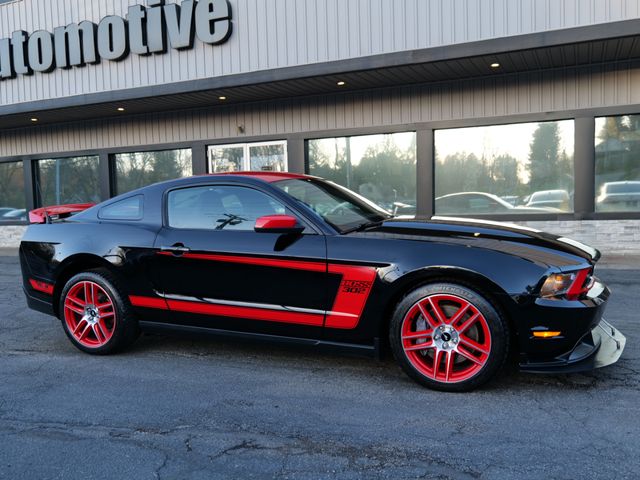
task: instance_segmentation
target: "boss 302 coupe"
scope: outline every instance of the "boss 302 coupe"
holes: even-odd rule
[[[320,178],[286,173],[259,172],[206,175],[154,184],[96,205],[67,205],[33,210],[20,249],[24,288],[30,308],[58,317],[70,341],[83,352],[109,354],[130,345],[142,331],[182,330],[244,336],[312,345],[328,345],[376,353],[389,346],[401,368],[415,381],[434,389],[460,391],[473,389],[494,377],[508,358],[515,358],[522,370],[536,372],[574,372],[607,365],[619,360],[626,338],[602,318],[610,291],[593,273],[600,252],[570,239],[503,224],[443,218],[421,219],[395,218],[353,192]]]

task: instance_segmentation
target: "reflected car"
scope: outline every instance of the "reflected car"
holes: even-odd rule
[[[545,207],[537,208],[526,206],[515,206],[495,195],[483,192],[461,192],[440,196],[435,199],[435,212],[439,215],[462,215],[485,214],[543,213],[558,212],[558,209]]]
[[[0,207],[0,218],[6,214],[15,210],[15,208],[11,207]]]
[[[570,195],[566,190],[559,189],[555,190],[536,191],[530,195],[526,204],[526,207],[535,207],[533,208],[548,207],[563,211],[569,211],[570,207]]]
[[[160,183],[115,197],[98,205],[66,205],[33,210],[19,250],[24,289],[29,307],[58,318],[71,344],[86,353],[103,355],[131,346],[141,331],[226,336],[359,352],[379,357],[389,349],[407,376],[428,387],[449,391],[471,390],[494,378],[506,362],[517,362],[522,371],[555,373],[587,370],[616,362],[625,347],[625,337],[602,317],[611,292],[593,273],[601,253],[574,240],[501,223],[435,217],[429,221],[395,218],[354,192],[316,177],[272,172],[203,175]]]
[[[612,210],[640,210],[640,181],[618,181],[614,182],[607,182],[602,185],[599,196],[596,198],[597,209],[601,211]]]
[[[26,209],[13,209],[0,217],[0,220],[5,221],[27,221],[27,213]]]

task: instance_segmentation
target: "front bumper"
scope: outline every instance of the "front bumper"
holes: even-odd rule
[[[623,352],[626,342],[626,337],[619,331],[606,321],[602,319],[595,327],[580,340],[573,350],[552,360],[543,362],[526,362],[520,364],[520,370],[535,373],[573,373],[587,371],[607,366],[617,362]]]

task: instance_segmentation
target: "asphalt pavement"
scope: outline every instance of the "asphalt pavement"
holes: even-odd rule
[[[614,291],[606,317],[627,336],[627,348],[618,364],[586,374],[541,376],[506,370],[495,382],[473,393],[449,394],[427,390],[410,381],[389,358],[381,362],[325,352],[227,340],[143,336],[130,351],[110,357],[95,357],[81,353],[69,343],[57,319],[28,310],[21,291],[18,260],[13,256],[0,256],[0,479],[151,479],[188,478],[395,479],[414,478],[437,479],[634,479],[640,477],[640,269],[600,269],[597,273]]]

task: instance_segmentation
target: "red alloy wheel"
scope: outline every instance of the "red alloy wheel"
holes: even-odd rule
[[[108,343],[114,333],[116,325],[116,312],[114,303],[106,290],[95,282],[83,280],[77,283],[68,291],[64,303],[64,319],[68,330],[75,340],[85,347],[92,348],[101,347]]]
[[[421,299],[412,306],[402,321],[401,336],[402,347],[407,358],[420,373],[433,380],[446,383],[457,383],[471,378],[481,370],[488,360],[491,350],[491,335],[487,320],[477,307],[468,301],[458,296],[449,294],[433,294]]]

